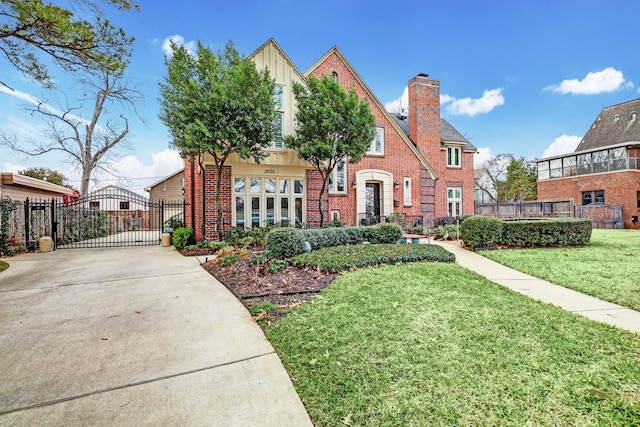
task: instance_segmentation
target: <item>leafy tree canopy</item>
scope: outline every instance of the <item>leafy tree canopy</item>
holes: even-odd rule
[[[158,118],[168,127],[171,138],[171,145],[178,150],[183,158],[194,158],[204,153],[211,154],[216,167],[217,181],[215,192],[216,207],[218,214],[218,224],[222,224],[222,209],[220,199],[220,180],[225,162],[233,152],[244,158],[252,158],[259,163],[268,154],[263,150],[269,147],[274,139],[275,121],[276,116],[274,102],[275,84],[267,70],[257,70],[254,62],[240,55],[230,40],[225,49],[216,54],[199,42],[195,58],[182,46],[172,45],[173,55],[165,59],[168,73],[159,85],[161,110]],[[221,225],[218,229],[220,239],[223,231]]]
[[[373,115],[366,100],[360,100],[354,88],[347,93],[335,80],[327,76],[320,79],[313,77],[307,82],[307,86],[294,82],[293,89],[297,104],[296,120],[297,124],[296,135],[285,137],[285,142],[288,147],[296,150],[299,157],[307,161],[319,172],[323,179],[318,208],[320,212],[320,225],[323,225],[322,196],[326,188],[328,179],[338,162],[349,159],[353,163],[359,162],[370,146],[375,136],[375,123]]]
[[[505,200],[536,200],[537,196],[537,171],[535,166],[527,161],[523,156],[518,159],[512,158],[507,167],[504,194]]]
[[[27,176],[62,186],[68,186],[66,177],[61,173],[59,171],[48,168],[42,167],[35,167],[24,170],[18,172],[19,174]]]
[[[95,0],[69,0],[69,5],[65,7],[37,0],[0,0],[0,50],[8,61],[16,68],[48,88],[53,87],[54,81],[45,64],[39,54],[43,54],[66,71],[75,71],[79,69],[109,69],[113,71],[125,68],[130,54],[133,38],[126,35],[123,29],[116,26],[103,17],[103,13]],[[102,2],[113,6],[120,11],[139,10],[139,6],[131,0],[102,0]],[[86,11],[95,16],[94,23],[74,15],[75,10]]]

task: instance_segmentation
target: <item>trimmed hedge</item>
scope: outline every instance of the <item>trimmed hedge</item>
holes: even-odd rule
[[[589,242],[592,230],[592,221],[581,219],[553,219],[531,220],[501,220],[493,217],[475,216],[465,220],[461,226],[461,237],[465,244],[473,249],[481,247],[492,248],[502,246],[518,248],[527,247],[576,246],[582,246]]]
[[[375,226],[345,227],[320,228],[316,229],[299,229],[289,228],[275,229],[268,233],[266,239],[266,248],[271,256],[278,258],[287,258],[304,253],[304,242],[308,242],[312,250],[316,250],[327,247],[353,245],[367,241],[373,244],[380,243],[396,243],[402,236],[402,229],[398,224],[383,223]]]
[[[412,262],[421,261],[444,262],[450,263],[455,262],[455,256],[442,247],[435,245],[391,244],[380,244],[376,245],[346,246],[321,249],[317,252],[301,254],[291,259],[291,264],[304,268],[318,268],[331,272],[341,272],[356,268],[386,264],[391,265],[401,262]]]

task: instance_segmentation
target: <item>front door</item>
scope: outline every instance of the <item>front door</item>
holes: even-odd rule
[[[375,219],[376,223],[379,220],[381,212],[380,201],[380,183],[371,183],[367,182],[366,185],[366,211],[367,217]]]

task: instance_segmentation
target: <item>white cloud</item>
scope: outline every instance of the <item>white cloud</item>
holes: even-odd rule
[[[580,95],[588,95],[612,92],[622,88],[626,88],[630,89],[634,86],[632,82],[625,80],[622,72],[612,67],[608,67],[601,71],[594,72],[590,72],[581,80],[576,79],[564,80],[559,84],[548,86],[543,90],[550,90],[556,93]]]
[[[498,89],[484,90],[482,97],[480,98],[473,99],[469,97],[461,99],[455,99],[457,98],[445,94],[441,96],[441,102],[450,103],[446,108],[447,112],[456,115],[466,115],[472,117],[478,114],[485,114],[497,107],[506,103],[502,94],[503,88],[496,88]]]
[[[474,155],[474,168],[480,168],[487,161],[494,157],[493,156],[489,147],[485,147],[481,148],[478,148],[476,153]]]
[[[103,170],[95,170],[92,178],[96,181],[91,184],[91,191],[109,185],[116,185],[142,194],[146,194],[144,190],[145,187],[178,170],[183,167],[183,160],[176,150],[166,149],[153,155],[151,164],[145,165],[136,155],[129,155],[122,158],[111,160],[104,165],[104,169],[114,172],[110,173]],[[65,174],[73,185],[79,185],[80,179],[80,172],[74,169],[70,169]]]
[[[385,109],[390,112],[395,113],[402,113],[406,115],[408,112],[408,87],[405,87],[402,96],[398,99],[391,102],[387,102],[385,105]]]
[[[487,113],[497,106],[504,104],[504,98],[502,95],[503,88],[497,89],[485,90],[482,97],[477,99],[465,98],[459,100],[447,94],[440,94],[440,105],[449,104],[446,108],[447,111],[455,115],[467,115],[472,117],[478,114],[482,114]],[[391,102],[385,103],[385,109],[390,112],[397,113],[402,112],[406,115],[409,109],[408,96],[408,87],[405,87],[401,97]]]
[[[196,41],[192,41],[186,42],[183,36],[179,35],[173,35],[164,39],[162,46],[163,52],[164,50],[165,55],[170,56],[174,53],[171,46],[171,42],[178,46],[182,46],[193,56],[195,56],[196,46],[197,46]]]
[[[25,170],[29,168],[28,167],[23,165],[11,163],[9,162],[5,162],[2,167],[2,172],[10,172],[17,173],[21,170]]]
[[[582,138],[577,136],[562,135],[554,140],[544,151],[542,156],[543,158],[566,154],[573,152],[581,141]]]

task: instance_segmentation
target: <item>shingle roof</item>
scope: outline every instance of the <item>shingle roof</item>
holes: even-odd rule
[[[593,123],[591,127],[587,132],[575,151],[591,150],[629,142],[640,142],[640,108],[640,98],[623,103],[603,108],[600,114]]]
[[[441,118],[441,140],[445,141],[465,143],[462,150],[469,151],[476,151],[476,147],[471,144],[468,140],[449,123],[445,120]],[[405,135],[409,136],[408,121],[405,116],[399,117],[398,114],[390,113],[391,116],[405,134]]]

